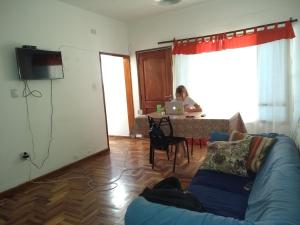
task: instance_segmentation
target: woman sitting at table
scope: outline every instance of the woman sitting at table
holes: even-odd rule
[[[176,89],[176,100],[181,101],[183,101],[185,110],[187,112],[202,112],[202,110],[200,106],[191,98],[189,96],[186,87],[183,85],[179,85]]]

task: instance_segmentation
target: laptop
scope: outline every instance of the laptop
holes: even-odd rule
[[[169,102],[165,102],[165,110],[167,115],[183,115],[184,113],[184,105],[182,101],[173,101]]]

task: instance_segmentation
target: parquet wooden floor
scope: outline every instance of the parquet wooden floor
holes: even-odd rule
[[[194,149],[194,154],[189,165],[184,157],[182,149],[178,156],[175,175],[172,170],[172,156],[169,162],[164,152],[156,151],[156,164],[153,171],[149,163],[149,140],[139,139],[122,138],[110,137],[110,147],[111,151],[99,156],[94,157],[74,165],[50,180],[40,180],[38,181],[50,183],[33,183],[29,185],[23,190],[19,190],[11,196],[5,198],[0,200],[0,225],[10,225],[14,224],[19,225],[39,225],[43,224],[48,225],[115,225],[124,224],[124,216],[128,205],[146,186],[151,187],[163,178],[174,175],[180,179],[184,187],[186,187],[197,170],[206,153],[206,148],[200,149],[198,145]],[[112,182],[120,177],[122,175],[118,181]]]

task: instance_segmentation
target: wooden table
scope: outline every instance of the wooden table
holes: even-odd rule
[[[242,132],[247,132],[243,121],[239,113],[236,114],[230,118],[210,118],[209,116],[201,117],[201,113],[187,113],[183,115],[169,115],[170,117],[173,126],[174,136],[184,137],[199,138],[209,138],[212,131],[229,132],[236,130]],[[163,115],[160,113],[155,112],[147,115],[142,115],[135,118],[135,126],[134,131],[135,135],[141,135],[147,137],[149,130],[148,119],[148,115],[152,117],[159,118],[163,117],[168,115]]]

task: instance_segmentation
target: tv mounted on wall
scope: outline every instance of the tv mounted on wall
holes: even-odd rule
[[[50,51],[42,50],[31,48],[16,48],[16,53],[18,68],[19,76],[21,80],[45,80],[60,79],[64,78],[64,77],[61,52],[57,51]]]

